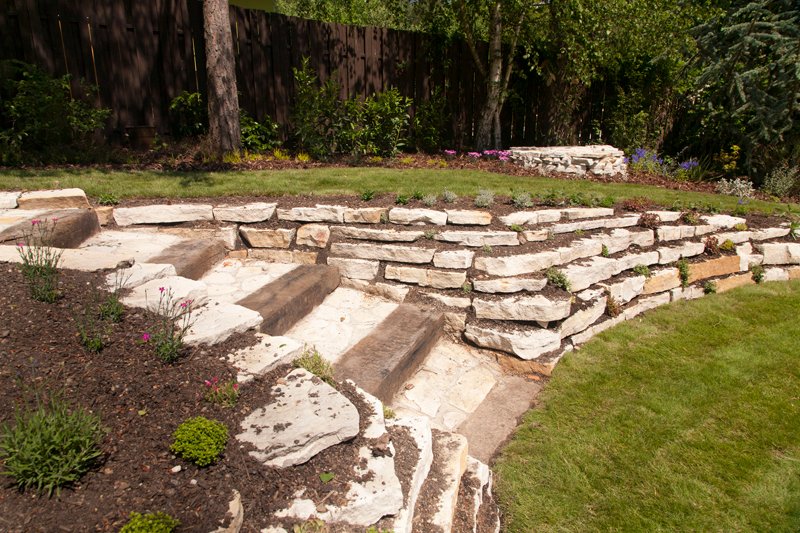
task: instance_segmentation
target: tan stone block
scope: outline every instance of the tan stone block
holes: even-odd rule
[[[296,244],[299,245],[303,245],[321,248],[325,248],[330,238],[331,233],[329,226],[314,224],[306,224],[297,229]]]
[[[318,252],[308,252],[293,250],[254,249],[249,249],[248,256],[250,258],[258,259],[273,263],[286,263],[309,264],[316,264]]]
[[[688,283],[692,283],[699,280],[740,272],[740,260],[738,256],[725,256],[719,258],[699,263],[690,264],[689,269],[689,276]]]
[[[755,284],[750,273],[731,276],[723,279],[715,280],[718,294],[735,288],[747,285]]]
[[[100,225],[104,226],[108,225],[111,220],[113,220],[113,206],[99,206],[94,208],[95,213],[97,216]]]
[[[228,252],[226,256],[227,258],[236,259],[246,259],[248,256],[248,250],[246,249],[243,249],[239,250],[232,250]]]
[[[249,246],[256,248],[289,248],[296,232],[296,229],[265,229],[245,227],[240,227],[240,234]]]
[[[788,269],[789,276],[789,280],[800,279],[800,267],[792,267]]]
[[[653,272],[651,276],[645,280],[644,288],[641,294],[646,295],[658,293],[673,289],[679,287],[681,284],[677,268],[670,268],[654,272]]]

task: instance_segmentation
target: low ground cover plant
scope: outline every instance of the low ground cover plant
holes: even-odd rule
[[[315,348],[306,348],[301,356],[293,361],[294,368],[302,368],[313,374],[328,384],[336,388],[337,384],[334,378],[333,368],[330,362],[323,358]]]
[[[228,429],[223,423],[200,416],[185,420],[173,434],[173,441],[170,450],[184,459],[202,467],[215,463],[224,450],[228,440]]]
[[[225,407],[232,407],[236,405],[240,394],[239,385],[235,379],[231,379],[222,381],[219,377],[215,376],[208,379],[204,380],[203,384],[205,389],[204,394],[204,399],[212,403]]]
[[[135,512],[131,512],[129,516],[129,521],[120,529],[120,533],[173,533],[180,525],[180,521],[163,512],[149,513],[143,514]]]

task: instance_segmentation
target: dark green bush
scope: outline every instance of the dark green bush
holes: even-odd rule
[[[99,417],[79,407],[73,409],[57,395],[47,400],[38,400],[35,408],[16,411],[14,425],[4,424],[0,427],[0,458],[6,467],[3,474],[13,478],[19,489],[31,488],[51,495],[54,491],[58,493],[62,486],[76,481],[93,466],[101,454],[100,443],[104,434]]]
[[[93,88],[81,83],[78,99],[72,97],[69,76],[54,78],[35,66],[16,61],[6,61],[0,64],[0,151],[0,164],[17,164],[31,159],[50,161],[65,154],[81,152],[91,145],[91,136],[102,127],[110,112],[106,109],[93,107],[87,100],[93,95]]]
[[[151,513],[143,514],[135,512],[131,512],[129,516],[129,521],[120,529],[120,533],[172,533],[180,525],[180,521],[163,512]]]
[[[414,145],[418,151],[430,153],[438,152],[442,147],[442,143],[447,140],[444,134],[448,129],[448,122],[449,118],[446,108],[446,101],[440,89],[436,87],[429,100],[416,102],[416,111],[412,122],[413,138]]]
[[[216,461],[225,448],[228,438],[228,431],[226,426],[217,420],[210,420],[201,416],[185,420],[176,430],[173,435],[172,451],[183,458],[200,466],[208,466]]]
[[[339,86],[332,77],[320,85],[316,76],[311,69],[308,58],[303,58],[301,68],[293,69],[296,87],[296,97],[292,112],[292,124],[298,149],[305,151],[315,158],[324,159],[339,151],[337,133],[343,125],[342,115],[343,111],[339,98]]]
[[[173,136],[177,139],[196,136],[204,134],[207,130],[208,126],[208,121],[207,108],[199,92],[191,93],[184,91],[170,101],[169,112],[170,128]]]
[[[401,96],[397,88],[391,88],[383,92],[376,93],[364,101],[361,105],[363,111],[360,115],[362,119],[361,129],[362,145],[365,149],[365,154],[375,154],[386,157],[395,155],[400,149],[405,147],[405,134],[407,130],[409,118],[408,111],[411,102],[409,98]]]
[[[254,119],[244,110],[240,108],[240,122],[242,146],[243,148],[252,152],[267,152],[279,147],[281,143],[278,136],[279,125],[268,117],[259,122]]]

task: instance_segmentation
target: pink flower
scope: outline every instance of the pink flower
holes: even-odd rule
[[[18,247],[22,248],[24,247],[24,243],[22,242],[18,242],[17,245]]]
[[[143,342],[147,342],[149,341],[151,337],[149,333],[146,332],[142,334],[142,340]]]
[[[238,383],[234,383],[233,386],[233,390],[237,391],[239,387],[239,384]]]
[[[186,309],[193,301],[194,300],[188,299],[183,302],[180,305],[181,308]]]
[[[162,293],[166,290],[165,289],[164,287],[159,287],[159,292]]]
[[[479,158],[481,157],[481,153],[479,152],[468,152],[467,155],[472,158]]]
[[[212,385],[211,381],[207,380],[205,380],[204,383],[207,387],[211,387]]]
[[[444,153],[448,155],[454,155],[456,154],[456,150],[451,150],[447,149],[449,150],[444,150]]]
[[[57,222],[58,218],[59,217],[52,217],[52,219],[51,219],[54,224]]]
[[[32,219],[31,222],[32,226],[35,226],[41,223],[41,220],[39,219]]]

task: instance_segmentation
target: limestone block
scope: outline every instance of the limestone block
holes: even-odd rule
[[[516,225],[532,225],[559,221],[562,216],[562,211],[557,209],[552,209],[548,210],[526,211],[515,212],[499,218],[500,221],[507,226]]]
[[[646,212],[649,214],[653,214],[659,217],[660,221],[666,223],[678,221],[681,218],[682,214],[680,211],[664,211],[652,210]]]
[[[106,276],[106,283],[109,290],[113,290],[116,288],[133,288],[155,279],[163,278],[177,275],[175,267],[171,264],[134,263],[131,267],[120,269]]]
[[[446,332],[455,335],[460,338],[466,326],[466,313],[446,312],[443,314],[445,323],[444,326]]]
[[[205,283],[178,276],[169,276],[151,280],[133,288],[131,292],[121,299],[122,303],[129,306],[143,308],[155,311],[158,307],[162,292],[166,295],[172,293],[172,303],[177,306],[182,302],[191,301],[192,308],[196,309],[208,302],[208,290]]]
[[[569,300],[551,300],[541,295],[534,296],[520,296],[491,300],[476,297],[473,301],[473,306],[477,318],[483,318],[495,320],[513,320],[546,322],[560,320],[569,316],[571,309],[571,304]]]
[[[534,328],[523,330],[505,330],[481,327],[470,324],[465,329],[465,337],[478,346],[497,350],[512,354],[526,360],[535,359],[548,352],[556,350],[561,347],[561,338],[559,333],[553,330]]]
[[[800,267],[791,267],[788,269],[789,279],[791,280],[800,279]]]
[[[492,216],[489,212],[473,210],[445,210],[447,217],[447,223],[455,225],[490,225],[492,220]]]
[[[113,219],[114,206],[98,206],[93,209],[97,217],[98,221],[101,226],[107,226]]]
[[[644,265],[648,266],[658,263],[659,259],[659,252],[654,251],[635,254],[630,254],[620,257],[616,262],[614,270],[614,274],[618,274],[627,270],[630,270],[634,268],[638,265]]]
[[[614,229],[608,234],[592,236],[592,238],[598,241],[607,248],[609,254],[613,254],[624,250],[635,244],[641,247],[648,247],[653,245],[655,241],[654,232],[648,229],[641,231],[633,231],[622,229]]]
[[[763,262],[768,265],[777,264],[800,264],[800,243],[768,243],[757,246],[759,250],[764,256]]]
[[[703,297],[705,293],[703,288],[699,286],[690,286],[685,288],[680,287],[672,289],[670,292],[671,297],[671,301],[689,300]]]
[[[442,289],[449,288],[461,288],[466,281],[466,272],[461,272],[441,271],[393,265],[387,265],[383,276],[387,279],[400,281],[406,283],[416,284],[423,287],[430,287]]]
[[[277,215],[279,220],[285,220],[301,222],[325,222],[342,223],[344,220],[345,207],[341,206],[319,205],[315,207],[297,207],[289,209],[277,208]]]
[[[658,263],[663,265],[664,264],[672,263],[682,258],[691,257],[702,254],[705,250],[705,244],[701,242],[700,243],[690,242],[685,242],[680,245],[671,247],[664,247],[658,248],[659,259]]]
[[[352,244],[348,243],[332,243],[330,251],[330,255],[351,258],[412,263],[419,264],[431,262],[436,249],[393,245]]]
[[[297,231],[296,229],[287,229],[283,228],[273,229],[256,228],[244,226],[239,228],[242,237],[249,246],[255,248],[289,248],[294,238]]]
[[[664,242],[679,240],[682,238],[682,226],[661,226],[656,229],[657,237],[659,241]]]
[[[13,209],[17,208],[18,202],[21,192],[0,192],[0,209]]]
[[[755,284],[750,273],[740,274],[721,279],[715,281],[717,286],[717,292],[719,293],[727,291],[741,286]]]
[[[678,268],[664,268],[666,269],[655,270],[651,272],[651,276],[646,279],[642,293],[644,295],[654,294],[680,287],[681,283]]]
[[[165,224],[209,220],[213,220],[213,209],[211,205],[201,204],[174,204],[172,205],[154,205],[125,208],[115,208],[113,213],[115,222],[119,226],[125,226],[141,224]]]
[[[736,273],[740,271],[740,259],[736,256],[725,256],[698,263],[690,263],[688,283],[693,283],[699,280]]]
[[[718,240],[719,244],[721,244],[728,240],[729,240],[735,244],[739,244],[744,243],[750,240],[753,236],[753,232],[749,231],[743,231],[739,232],[732,232],[720,233],[715,236]]]
[[[599,257],[593,257],[589,261],[582,264],[572,264],[563,269],[562,273],[566,276],[570,283],[572,291],[579,291],[587,288],[595,283],[608,279],[615,274],[617,263],[614,259]]]
[[[302,354],[304,349],[303,343],[289,337],[273,336],[257,333],[256,336],[257,340],[256,344],[248,346],[228,355],[228,361],[239,370],[238,382],[250,381],[253,377],[263,375],[280,365],[290,363]]]
[[[433,264],[438,268],[463,269],[467,269],[471,267],[475,253],[473,251],[465,250],[456,250],[452,251],[440,251],[435,253],[433,259]]]
[[[586,309],[579,310],[564,320],[559,329],[560,334],[562,339],[570,336],[585,330],[605,314],[607,298],[603,297]]]
[[[433,463],[432,436],[429,419],[424,416],[411,416],[405,415],[386,421],[389,427],[398,426],[406,429],[420,453],[416,455],[416,463],[411,467],[412,477],[409,483],[410,487],[403,508],[395,515],[390,529],[396,533],[413,533],[413,518],[416,502]]]
[[[375,224],[380,223],[387,210],[386,208],[375,207],[377,208],[358,208],[354,209],[346,207],[343,219],[345,223],[352,223]]]
[[[365,293],[377,296],[396,302],[402,303],[410,290],[409,287],[401,285],[394,285],[380,282],[372,284],[365,280],[342,278],[340,287],[356,289]]]
[[[669,292],[645,298],[640,299],[637,304],[624,310],[620,316],[625,320],[633,318],[646,311],[666,304],[671,301],[671,296]]]
[[[327,264],[338,267],[341,277],[364,280],[373,280],[378,274],[380,262],[376,261],[331,257],[327,257]]]
[[[251,444],[256,449],[249,452],[252,457],[269,466],[281,468],[304,463],[322,451],[357,435],[359,430],[359,415],[354,405],[344,396],[335,389],[304,369],[298,368],[286,375],[282,382],[272,386],[272,401],[249,414],[241,423],[242,432],[235,436],[238,441]]]
[[[259,259],[271,263],[285,263],[308,264],[316,264],[318,255],[318,252],[310,252],[295,250],[285,250],[261,248],[248,249],[248,258]]]
[[[634,276],[612,284],[599,284],[618,304],[623,305],[643,293],[647,279],[643,276]]]
[[[330,238],[331,232],[329,227],[325,225],[313,224],[309,224],[298,227],[297,231],[296,244],[321,248],[325,248]]]
[[[90,208],[89,203],[84,191],[78,188],[68,188],[70,189],[47,190],[40,190],[20,193],[16,199],[16,206],[20,209],[53,209],[76,208]],[[10,204],[12,200],[9,198],[5,201]]]
[[[752,231],[752,240],[756,241],[760,241],[773,239],[783,237],[789,234],[790,230],[787,226],[783,228],[768,228],[756,230]]]
[[[489,275],[502,277],[513,276],[537,272],[559,263],[560,259],[560,254],[556,251],[548,251],[532,254],[524,254],[499,257],[477,257],[474,262],[474,268],[487,272]]]
[[[512,231],[489,231],[485,232],[479,231],[443,231],[434,236],[434,239],[438,241],[456,243],[465,246],[475,247],[492,246],[516,246],[520,244],[518,234]]]
[[[263,321],[262,316],[256,311],[231,303],[210,302],[192,314],[192,323],[183,340],[189,345],[197,345],[202,344],[213,345],[223,342],[233,335],[257,328]]]
[[[701,216],[700,219],[707,224],[713,226],[715,231],[725,228],[732,228],[738,224],[746,224],[746,218],[732,216],[723,214],[716,214],[712,215]]]
[[[466,297],[453,297],[440,294],[439,293],[423,292],[422,294],[427,297],[443,304],[447,306],[462,309],[466,309],[470,307],[472,303],[470,298]]]
[[[519,233],[519,239],[522,244],[529,242],[539,242],[544,241],[550,238],[551,234],[550,230],[546,229],[540,230],[527,230]]]
[[[369,240],[383,242],[413,242],[424,236],[424,232],[420,231],[399,231],[391,229],[375,229],[344,227],[334,227],[332,230],[335,236],[343,238],[362,240]]]
[[[394,224],[413,225],[426,225],[430,224],[437,225],[445,225],[447,222],[447,213],[428,209],[416,209],[394,208],[389,211],[389,221]]]
[[[588,218],[609,217],[614,215],[614,208],[595,208],[578,207],[574,208],[562,209],[562,215],[568,220],[575,220]]]
[[[213,213],[214,219],[227,222],[244,223],[254,223],[269,220],[273,215],[278,205],[274,203],[257,202],[236,206],[221,205],[213,208]]]
[[[787,281],[790,279],[788,270],[782,268],[776,267],[765,269],[763,281]]]
[[[535,292],[542,290],[547,283],[546,278],[537,279],[531,278],[524,278],[508,277],[485,280],[473,280],[473,290],[485,293],[512,293],[524,291]]]

